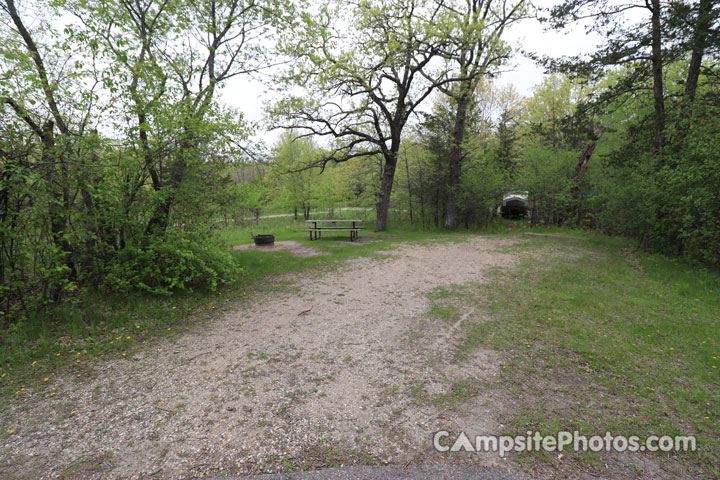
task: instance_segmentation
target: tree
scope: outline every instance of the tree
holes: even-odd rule
[[[502,39],[503,33],[508,26],[521,18],[525,12],[525,0],[470,0],[451,3],[444,2],[440,3],[443,13],[447,16],[445,20],[450,27],[447,45],[444,56],[453,70],[452,76],[455,81],[447,87],[440,86],[441,91],[454,99],[455,105],[454,125],[452,131],[452,146],[450,157],[447,204],[444,224],[445,228],[456,228],[457,222],[456,190],[460,182],[462,163],[464,155],[463,148],[466,131],[468,110],[479,82],[485,76],[492,76],[507,59],[511,50]]]
[[[382,177],[376,207],[376,230],[383,230],[387,224],[390,201],[403,131],[411,116],[436,87],[450,82],[441,73],[432,71],[431,62],[440,52],[446,40],[435,23],[440,20],[439,10],[425,0],[363,0],[356,2],[326,5],[316,15],[305,14],[298,25],[292,44],[285,45],[285,51],[295,59],[294,67],[282,77],[284,85],[303,86],[309,94],[304,97],[290,96],[276,104],[273,114],[278,127],[303,131],[303,135],[314,135],[333,139],[332,148],[317,163],[322,166],[332,161],[341,162],[361,158],[371,160],[377,156],[382,158]]]
[[[291,4],[282,0],[210,0],[196,3],[177,0],[102,0],[90,3],[82,1],[72,4],[73,11],[87,29],[87,37],[95,36],[109,59],[113,75],[105,81],[120,91],[120,98],[128,103],[124,107],[132,112],[136,122],[124,131],[138,145],[155,194],[156,204],[147,221],[145,234],[161,234],[167,229],[173,203],[190,166],[199,159],[201,146],[212,140],[218,132],[208,127],[214,115],[215,99],[218,90],[228,79],[267,68],[270,63],[264,41],[272,37],[273,32],[282,26],[294,11]],[[174,146],[172,155],[166,155],[170,145]],[[141,178],[134,188],[145,184]]]
[[[110,285],[120,288],[140,288],[144,278],[159,284],[153,292],[188,284],[176,281],[194,253],[209,259],[200,275],[214,288],[218,271],[232,263],[226,254],[211,255],[208,231],[230,191],[225,167],[248,134],[248,127],[240,115],[217,102],[217,91],[227,79],[266,67],[269,62],[263,41],[293,14],[292,6],[280,0],[214,0],[197,3],[180,0],[43,1],[40,9],[24,9],[13,0],[2,0],[0,30],[4,46],[0,62],[0,271],[4,312],[31,311],[81,286]],[[164,252],[166,272],[143,267],[149,251]]]
[[[319,169],[312,169],[304,168],[315,163],[316,158],[322,154],[311,138],[295,138],[294,132],[283,132],[273,151],[272,172],[273,179],[279,190],[285,194],[289,206],[294,209],[297,216],[297,209],[301,207],[305,220],[309,219],[312,204],[317,196],[320,182]]]
[[[574,152],[568,150],[560,151],[540,145],[528,147],[524,152],[520,164],[520,169],[516,183],[519,189],[528,191],[532,222],[533,226],[541,219],[544,223],[561,224],[564,219],[564,215],[570,208],[574,200],[571,195],[573,169],[577,161]]]
[[[10,108],[16,121],[9,121],[6,125],[7,138],[15,138],[15,145],[4,145],[3,158],[3,176],[8,181],[11,176],[29,181],[25,189],[31,189],[32,183],[46,187],[38,196],[46,194],[47,209],[45,213],[49,218],[49,231],[55,253],[45,266],[56,269],[55,262],[60,263],[63,278],[74,280],[76,255],[67,230],[73,196],[72,186],[78,172],[69,168],[82,168],[89,163],[83,151],[94,98],[90,90],[77,87],[87,76],[73,59],[68,43],[44,44],[37,39],[45,37],[47,32],[53,33],[52,27],[43,18],[34,32],[29,29],[17,8],[14,0],[5,0],[0,6],[3,14],[9,22],[3,22],[2,36],[8,46],[3,59],[3,81],[0,93],[0,106]],[[62,292],[58,281],[49,295],[57,300]],[[90,208],[90,196],[87,190],[81,190],[85,208]],[[79,118],[73,126],[68,122],[67,118]],[[4,220],[8,220],[15,215],[4,212]],[[47,67],[54,64],[64,66],[53,70]],[[20,140],[26,133],[31,140],[26,142]],[[12,228],[4,234],[15,235]],[[16,193],[28,196],[28,190]],[[13,227],[18,226],[11,221]]]
[[[547,77],[539,84],[533,88],[533,95],[525,100],[523,112],[526,130],[526,142],[542,142],[554,150],[582,148],[588,139],[587,136],[592,135],[593,121],[582,112],[578,113],[578,106],[587,94],[587,90],[578,82],[574,81],[568,76],[555,74]],[[577,115],[581,115],[585,124],[578,124]]]
[[[607,90],[600,100],[606,102],[625,93],[647,89],[644,83],[650,78],[652,84],[653,98],[654,150],[661,157],[665,142],[665,91],[663,75],[663,64],[678,54],[664,47],[664,40],[662,19],[664,6],[661,0],[648,0],[643,3],[629,3],[612,0],[597,2],[593,0],[568,0],[550,10],[550,16],[546,19],[554,28],[561,29],[572,23],[588,18],[596,20],[587,30],[598,33],[606,42],[596,51],[586,56],[578,56],[560,59],[544,58],[543,63],[552,70],[567,73],[573,73],[591,80],[600,78],[608,67],[622,65],[628,69],[627,75],[613,88]],[[624,13],[630,10],[646,11],[649,16],[649,21],[627,24]]]
[[[423,162],[423,188],[418,193],[417,197],[433,192],[434,202],[423,203],[430,206],[438,228],[446,218],[448,199],[452,192],[458,200],[455,215],[457,222],[486,224],[488,218],[485,212],[491,210],[487,204],[499,196],[496,180],[502,177],[506,181],[511,169],[497,157],[501,126],[497,125],[497,117],[503,113],[514,119],[519,115],[520,99],[512,88],[500,88],[487,81],[480,81],[477,86],[466,111],[465,132],[462,146],[463,158],[468,160],[473,172],[461,172],[460,183],[451,189],[449,178],[451,174],[450,161],[455,139],[453,130],[457,112],[455,99],[440,93],[435,97],[431,112],[423,115],[425,120],[419,125],[416,142],[426,149],[426,154],[416,153],[419,162],[420,157],[428,157]],[[485,174],[487,185],[476,185],[475,181],[481,181]]]

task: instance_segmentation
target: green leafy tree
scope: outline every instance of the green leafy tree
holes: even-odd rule
[[[469,110],[478,86],[481,80],[496,73],[509,57],[511,50],[502,37],[506,28],[523,17],[526,11],[526,4],[524,0],[472,0],[459,2],[439,2],[445,16],[444,23],[448,28],[444,55],[451,71],[450,78],[456,80],[447,86],[439,85],[442,92],[454,99],[455,110],[452,131],[452,145],[449,161],[448,192],[444,224],[445,228],[456,228],[457,222],[456,190],[460,182],[463,160],[466,154],[464,147]]]
[[[319,168],[308,168],[316,163],[321,154],[320,150],[309,137],[297,138],[293,132],[285,132],[280,138],[274,148],[272,166],[273,183],[277,185],[278,192],[286,199],[287,205],[297,213],[298,208],[302,211],[305,219],[309,219],[311,208],[316,201],[317,203],[321,180]]]
[[[382,175],[376,203],[376,230],[383,230],[386,225],[403,132],[411,116],[436,87],[450,82],[442,72],[432,71],[432,62],[438,55],[446,39],[438,22],[443,21],[439,9],[426,0],[365,0],[357,2],[322,5],[317,13],[303,15],[291,40],[284,45],[286,53],[296,59],[293,66],[283,77],[285,84],[302,86],[308,92],[306,96],[285,98],[275,106],[273,113],[278,125],[305,133],[333,139],[332,148],[317,162],[321,165],[363,158],[371,162],[382,157]]]
[[[134,275],[142,262],[132,260],[145,251],[161,252],[171,266],[173,251],[186,268],[187,248],[202,255],[203,241],[211,237],[210,228],[229,203],[232,186],[227,175],[227,163],[240,156],[250,130],[241,115],[219,104],[217,92],[228,79],[267,67],[270,63],[265,41],[293,17],[293,5],[280,1],[213,0],[197,3],[180,0],[118,0],[39,2],[42,8],[24,9],[13,0],[4,0],[0,6],[3,54],[0,58],[0,183],[0,276],[3,280],[3,310],[13,315],[34,310],[84,286],[107,284],[109,270],[114,272],[112,285],[140,288],[139,282],[122,283],[122,274]],[[179,288],[203,281],[176,282],[170,278],[180,271],[170,268],[152,280]],[[209,268],[223,269],[226,256],[207,256]],[[217,283],[203,266],[206,286],[213,288]]]

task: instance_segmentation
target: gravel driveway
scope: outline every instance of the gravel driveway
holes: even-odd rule
[[[403,245],[384,256],[353,259],[322,275],[305,272],[286,277],[276,292],[260,294],[243,307],[182,336],[155,340],[122,359],[96,361],[93,374],[79,378],[69,374],[53,381],[57,396],[29,393],[0,415],[2,428],[14,428],[17,433],[2,439],[1,478],[161,478],[166,479],[241,474],[349,464],[406,464],[433,461],[432,436],[438,430],[490,433],[499,430],[495,412],[503,408],[501,399],[489,393],[476,393],[459,406],[425,401],[448,393],[458,381],[480,381],[498,374],[501,362],[496,352],[480,349],[460,364],[450,361],[460,321],[454,324],[431,319],[427,294],[438,286],[482,281],[489,268],[511,266],[514,256],[497,250],[516,240],[477,236],[461,242]],[[483,466],[503,463],[494,455],[472,459]]]

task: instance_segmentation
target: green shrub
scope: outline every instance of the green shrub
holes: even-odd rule
[[[110,289],[123,291],[136,290],[159,295],[169,295],[175,291],[192,291],[196,289],[203,289],[213,291],[220,285],[234,282],[242,270],[236,259],[232,254],[210,239],[197,234],[173,232],[161,237],[152,237],[146,244],[128,246],[118,255],[117,259],[109,268],[105,280],[105,286]]]

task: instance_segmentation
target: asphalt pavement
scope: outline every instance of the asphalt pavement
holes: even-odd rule
[[[403,467],[398,465],[376,466],[357,466],[334,468],[300,472],[256,475],[237,477],[218,477],[210,480],[349,480],[424,480],[428,479],[469,480],[534,480],[525,474],[512,471],[504,467],[484,467],[468,465],[446,464],[423,465]]]

